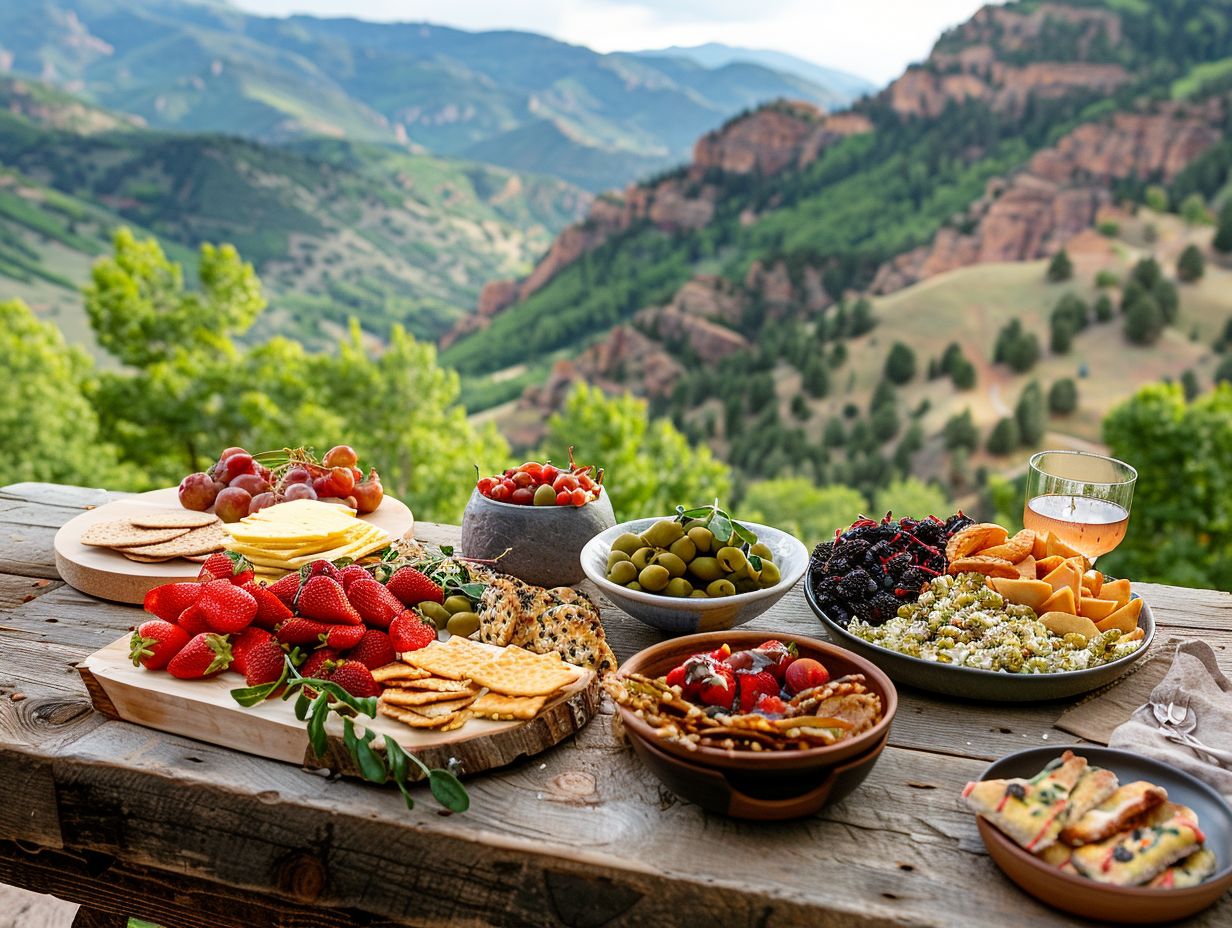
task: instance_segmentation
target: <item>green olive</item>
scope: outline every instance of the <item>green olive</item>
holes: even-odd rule
[[[536,489],[533,498],[533,504],[536,506],[551,506],[556,504],[556,494],[551,485],[547,484],[543,484]]]
[[[615,583],[623,585],[631,582],[635,580],[639,573],[634,564],[630,560],[626,559],[611,566],[607,574],[607,579]]]
[[[697,527],[704,527],[708,524],[707,520],[699,519],[692,519],[683,524],[686,533]]]
[[[443,605],[445,610],[452,615],[463,612],[470,612],[472,609],[472,603],[465,595],[455,594],[446,598]]]
[[[745,593],[752,592],[760,588],[756,581],[746,577],[739,579],[735,584],[736,593]]]
[[[752,561],[747,561],[744,570],[739,572],[741,577],[754,581],[758,580],[760,576],[760,571],[754,568]]]
[[[612,547],[613,551],[621,551],[628,555],[631,555],[640,548],[646,546],[641,537],[633,533],[626,532],[621,535],[613,542]]]
[[[763,560],[761,574],[759,580],[760,587],[765,588],[771,587],[779,583],[781,576],[779,568],[771,561],[767,560]]]
[[[631,560],[635,567],[640,571],[650,564],[656,553],[654,547],[644,546],[633,553]]]
[[[670,580],[667,585],[665,591],[668,596],[680,598],[684,598],[690,596],[693,592],[693,587],[687,580],[682,577],[678,577]]]
[[[722,569],[727,572],[740,572],[747,564],[747,560],[743,552],[738,548],[729,546],[719,548],[715,556]]]
[[[473,612],[462,611],[454,614],[448,619],[446,630],[452,635],[457,635],[465,637],[471,635],[479,629],[480,621],[479,616]]]
[[[421,603],[416,607],[423,617],[432,623],[439,629],[444,629],[450,618],[450,613],[443,605],[433,602],[426,601]]]
[[[705,590],[701,589],[695,589],[689,594],[689,598],[709,598]]]
[[[613,549],[609,554],[607,558],[607,567],[609,570],[617,563],[621,561],[631,561],[630,555],[622,551]]]
[[[720,578],[723,572],[719,562],[713,557],[696,557],[689,563],[689,571],[699,579],[707,583]]]
[[[751,545],[749,555],[755,555],[766,560],[773,560],[773,553],[767,544],[760,542]]]
[[[714,535],[706,526],[698,525],[689,529],[687,533],[689,538],[693,543],[697,552],[705,554],[712,552],[714,545]]]
[[[696,555],[697,550],[693,541],[687,535],[678,539],[669,546],[669,551],[686,563],[691,562]]]
[[[643,537],[648,543],[661,548],[667,548],[674,542],[685,535],[683,526],[675,520],[665,519],[655,523],[643,532]]]
[[[686,564],[681,558],[670,552],[663,552],[655,556],[652,563],[664,566],[672,578],[682,577],[686,570]]]
[[[638,576],[638,581],[643,589],[652,592],[660,592],[667,586],[670,579],[670,574],[666,567],[658,564],[651,564],[643,569]]]
[[[733,583],[726,579],[717,579],[709,584],[706,588],[706,593],[711,597],[724,597],[733,595],[737,592]]]
[[[638,582],[634,581],[629,583],[625,584],[626,589],[633,591],[642,591],[642,586]]]

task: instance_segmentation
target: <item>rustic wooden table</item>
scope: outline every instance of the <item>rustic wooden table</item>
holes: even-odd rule
[[[0,489],[0,775],[8,793],[0,807],[0,881],[82,903],[76,925],[122,926],[129,914],[175,928],[324,928],[397,925],[596,926],[701,924],[750,926],[1049,925],[1076,923],[1033,901],[1006,880],[985,855],[973,819],[959,807],[958,792],[991,760],[1020,748],[1076,741],[1053,725],[1068,703],[1015,707],[961,703],[904,690],[889,746],[861,789],[815,818],[762,826],[718,818],[673,797],[613,735],[610,714],[600,714],[578,737],[550,752],[468,781],[473,807],[466,815],[442,815],[422,787],[416,810],[407,812],[396,790],[322,778],[297,768],[105,718],[93,711],[73,664],[133,626],[142,613],[82,595],[58,580],[51,548],[55,530],[74,515],[109,498],[103,490],[21,483]],[[1224,668],[1232,671],[1232,594],[1141,585],[1165,637],[1198,637],[1212,643]],[[821,630],[798,588],[751,626],[778,633],[818,635]],[[614,650],[622,660],[659,637],[605,602],[603,616]],[[1232,901],[1227,897],[1192,923],[1213,926],[1232,921]],[[420,538],[452,541],[454,527],[420,524]]]

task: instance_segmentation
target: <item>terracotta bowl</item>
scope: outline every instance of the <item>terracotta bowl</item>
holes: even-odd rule
[[[460,546],[462,553],[469,557],[484,558],[500,558],[498,569],[531,584],[547,587],[574,585],[585,578],[580,561],[580,554],[589,540],[615,524],[614,512],[606,490],[599,498],[580,507],[566,506],[525,506],[495,501],[483,496],[475,490],[468,502],[462,520]]]
[[[706,747],[689,748],[676,742],[660,738],[652,727],[627,708],[618,706],[622,721],[631,738],[641,739],[659,751],[689,764],[727,773],[793,774],[805,771],[816,777],[823,775],[840,763],[868,753],[887,738],[897,706],[896,690],[890,679],[871,662],[828,643],[804,637],[761,631],[728,631],[688,636],[665,641],[637,653],[622,665],[619,674],[639,673],[651,677],[660,677],[693,653],[715,650],[726,642],[734,651],[754,647],[771,638],[796,643],[801,657],[813,658],[823,663],[834,678],[855,673],[864,673],[868,688],[880,696],[883,707],[883,718],[868,731],[832,745],[797,751],[757,752]]]
[[[1232,808],[1215,789],[1188,774],[1160,762],[1122,750],[1074,744],[1024,750],[998,760],[982,772],[981,780],[1032,776],[1067,748],[1095,765],[1114,771],[1122,783],[1143,779],[1167,789],[1169,799],[1194,809],[1206,838],[1205,846],[1217,855],[1216,873],[1197,886],[1181,889],[1155,889],[1108,886],[1056,869],[1018,846],[980,816],[977,826],[990,856],[1012,881],[1047,905],[1084,917],[1123,924],[1154,924],[1186,918],[1214,904],[1232,885]]]
[[[808,563],[808,550],[794,536],[768,526],[742,521],[772,552],[781,574],[780,582],[772,587],[720,598],[676,598],[644,591],[634,591],[607,580],[607,558],[614,541],[625,532],[640,533],[655,523],[670,516],[634,520],[616,525],[595,536],[582,550],[581,561],[587,577],[617,606],[635,619],[666,633],[679,635],[730,629],[748,622],[764,612],[781,599],[803,575]]]

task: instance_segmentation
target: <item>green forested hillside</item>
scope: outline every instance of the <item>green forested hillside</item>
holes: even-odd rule
[[[0,6],[0,47],[17,73],[69,83],[96,103],[140,116],[151,126],[177,130],[223,132],[274,142],[314,135],[426,148],[440,154],[483,158],[495,164],[560,177],[593,190],[620,185],[685,158],[695,138],[738,110],[786,95],[838,108],[854,96],[849,83],[833,89],[762,65],[737,62],[710,69],[687,58],[605,55],[534,34],[506,31],[473,33],[422,23],[379,23],[301,16],[279,19],[249,15],[227,4],[184,0],[25,0]]]
[[[440,334],[475,298],[482,283],[495,271],[522,271],[587,201],[584,193],[559,181],[520,174],[472,162],[451,161],[351,141],[305,140],[279,148],[222,135],[189,135],[148,130],[28,81],[0,80],[0,216],[0,276],[17,286],[9,293],[61,311],[74,302],[90,258],[108,246],[114,226],[124,223],[154,232],[181,258],[202,241],[230,241],[262,270],[273,293],[272,327],[314,345],[326,339],[321,321],[343,324],[351,314],[381,338],[396,320],[425,338]]]

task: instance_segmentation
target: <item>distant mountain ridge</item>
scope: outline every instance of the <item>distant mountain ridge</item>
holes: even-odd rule
[[[512,31],[470,32],[423,23],[384,23],[296,16],[280,19],[251,15],[221,3],[200,4],[182,0],[27,0],[0,6],[0,68],[53,83],[111,109],[138,115],[154,128],[232,133],[271,143],[320,134],[484,160],[521,170],[557,176],[597,192],[681,161],[695,137],[739,111],[779,97],[799,98],[828,108],[847,104],[852,94],[759,64],[736,60],[711,69],[687,58],[598,53],[539,35]]]

